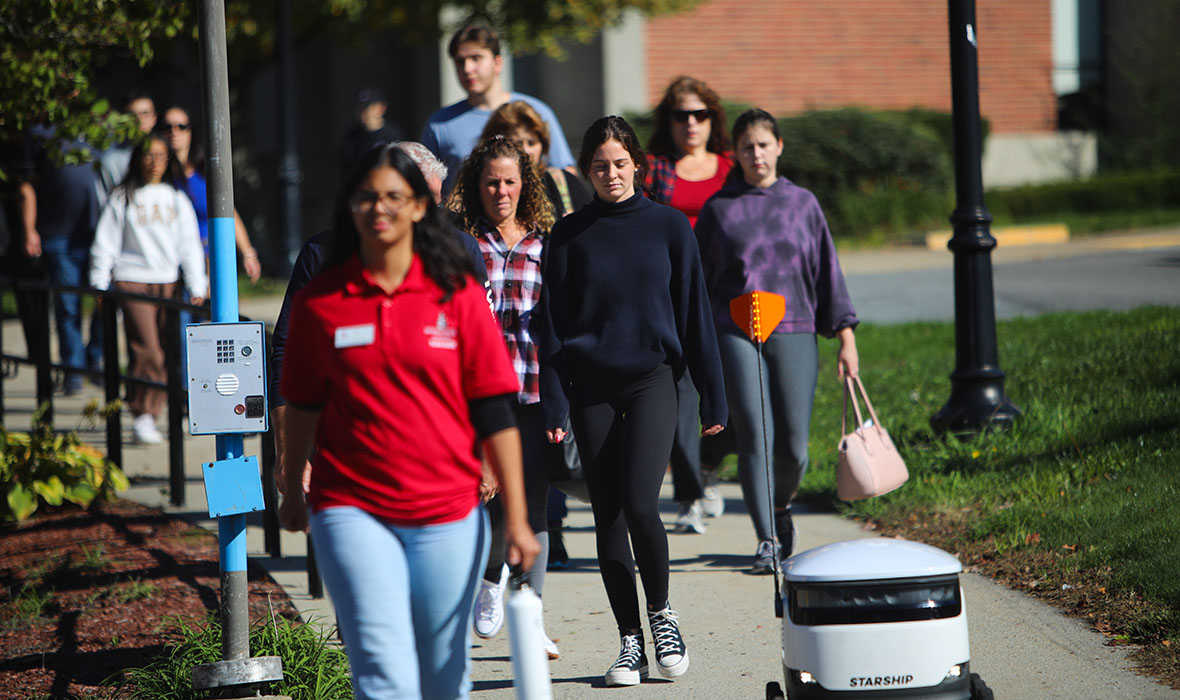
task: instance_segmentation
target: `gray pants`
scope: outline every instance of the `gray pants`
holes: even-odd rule
[[[773,488],[775,509],[787,508],[802,479],[808,464],[808,443],[810,420],[818,374],[818,353],[815,335],[811,333],[775,333],[762,347],[762,390],[765,414],[759,407],[759,360],[756,345],[739,332],[723,330],[718,333],[731,426],[738,446],[739,474],[745,503],[760,541],[771,539],[771,512],[768,484]],[[769,446],[773,457],[771,473],[767,476],[764,444]],[[767,438],[763,441],[763,416]]]

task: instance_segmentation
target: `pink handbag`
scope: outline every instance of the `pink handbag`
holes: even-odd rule
[[[853,386],[853,378],[846,376],[841,437],[837,469],[837,496],[842,500],[849,501],[863,499],[888,493],[904,484],[908,478],[907,468],[885,429],[881,425],[859,377],[854,380],[871,416],[872,424],[865,426]],[[850,396],[856,419],[856,428],[851,432],[846,432],[848,405]]]

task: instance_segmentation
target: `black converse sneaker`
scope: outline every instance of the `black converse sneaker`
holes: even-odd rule
[[[605,674],[605,680],[606,686],[630,686],[637,685],[648,676],[649,670],[644,648],[644,642],[642,634],[623,634],[620,641],[620,652],[618,658]]]
[[[653,639],[658,670],[663,677],[671,679],[682,676],[689,668],[689,656],[678,626],[678,616],[667,602],[661,610],[647,613]]]

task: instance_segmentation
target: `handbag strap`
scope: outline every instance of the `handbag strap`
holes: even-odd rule
[[[865,389],[858,374],[855,378],[860,393],[868,409],[874,424],[879,430],[884,430],[877,416]],[[860,413],[857,414],[858,422],[860,419]],[[854,398],[854,406],[855,404],[855,396]]]
[[[852,383],[852,377],[845,375],[845,381],[844,402],[843,409],[841,435],[848,435],[847,426],[847,418],[849,399],[851,397],[854,413],[856,418],[856,422],[854,430],[859,430],[863,423],[862,415],[856,397],[855,390]],[[859,376],[857,380],[859,383]]]

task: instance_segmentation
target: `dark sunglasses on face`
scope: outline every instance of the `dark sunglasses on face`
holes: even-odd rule
[[[690,116],[694,117],[699,124],[712,118],[712,111],[706,108],[693,110],[673,109],[671,112],[671,116],[674,121],[678,123],[687,123]]]
[[[190,130],[190,124],[186,123],[166,123],[164,126],[167,131],[175,130],[186,131]]]

